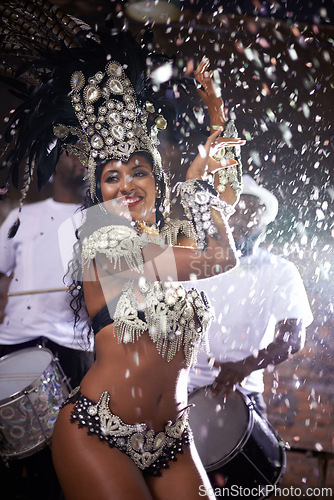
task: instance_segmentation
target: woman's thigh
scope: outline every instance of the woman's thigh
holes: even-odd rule
[[[67,405],[60,411],[55,427],[52,440],[52,450],[53,460],[57,475],[63,489],[66,500],[90,500],[94,498],[101,500],[109,500],[113,499],[122,500],[153,500],[149,489],[140,471],[127,455],[114,448],[110,448],[106,442],[101,442],[96,435],[87,435],[87,430],[83,428],[79,429],[76,423],[70,423],[70,416],[72,405]]]
[[[154,500],[170,500],[174,498],[178,500],[191,500],[208,499],[212,500],[216,498],[204,468],[200,460],[194,444],[192,443],[189,447],[185,447],[183,454],[177,454],[177,461],[173,462],[169,462],[169,468],[162,470],[162,476],[158,477],[148,477],[147,482]]]

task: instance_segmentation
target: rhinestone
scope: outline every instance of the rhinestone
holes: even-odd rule
[[[97,87],[92,85],[87,87],[86,88],[84,92],[84,97],[86,101],[90,102],[94,102],[99,99],[99,98],[101,94],[100,89]]]
[[[110,90],[115,94],[122,94],[124,90],[122,83],[118,80],[113,79],[108,82]]]
[[[107,137],[108,133],[108,130],[104,128],[102,130],[101,128],[101,133],[103,137]]]
[[[155,121],[156,125],[159,130],[165,130],[167,126],[167,122],[165,118],[161,115],[157,117]]]
[[[76,104],[74,107],[75,111],[79,112],[80,111],[82,110],[82,106],[80,104]]]
[[[97,407],[95,406],[89,406],[87,410],[87,412],[90,414],[88,415],[95,416],[97,413]]]
[[[94,149],[101,149],[103,147],[104,143],[104,142],[101,136],[97,135],[94,135],[91,140],[91,144]]]
[[[74,90],[79,91],[82,89],[85,83],[85,78],[82,72],[81,71],[77,71],[76,73],[75,71],[71,77],[71,86]]]
[[[94,127],[90,126],[87,128],[87,131],[88,135],[93,135],[95,130],[94,131]]]
[[[78,95],[74,95],[72,98],[72,100],[75,104],[76,103],[80,102],[80,97]]]
[[[100,123],[96,123],[95,126],[96,129],[99,130],[101,129],[102,125]]]
[[[112,125],[115,124],[120,123],[121,119],[121,118],[118,112],[114,110],[108,113],[107,118],[108,122]]]
[[[90,115],[87,117],[89,122],[91,123],[95,123],[96,121],[96,116],[94,115]]]
[[[94,111],[94,107],[90,105],[86,106],[86,112],[89,113],[93,113]]]
[[[113,144],[113,138],[110,136],[106,138],[106,143],[109,147],[110,146]]]
[[[123,72],[122,69],[122,68],[118,63],[114,62],[108,64],[106,70],[109,76],[114,77],[121,77]]]
[[[69,131],[67,127],[63,125],[58,125],[53,128],[53,131],[56,136],[57,137],[63,139],[67,137]]]
[[[105,118],[103,116],[99,116],[98,119],[98,120],[100,123],[104,123],[105,122]]]
[[[107,107],[105,106],[101,106],[99,109],[99,113],[102,115],[106,114],[107,110]]]
[[[122,126],[118,124],[116,125],[115,125],[111,128],[111,132],[114,137],[117,141],[121,141],[123,139],[124,135],[124,130]]]
[[[150,113],[154,113],[155,111],[155,109],[153,103],[152,103],[148,101],[145,104],[145,106],[146,110]]]
[[[103,79],[103,75],[104,76],[102,72],[98,72],[97,74],[96,72],[95,79],[99,82]]]
[[[141,125],[137,123],[136,122],[133,126],[133,130],[134,134],[138,136],[142,134],[143,131]]]
[[[83,120],[85,117],[84,113],[78,113],[78,118],[79,120]]]

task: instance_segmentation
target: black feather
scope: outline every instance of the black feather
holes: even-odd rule
[[[17,218],[13,225],[11,227],[8,232],[8,238],[14,238],[19,228],[20,224],[20,220],[21,219]]]

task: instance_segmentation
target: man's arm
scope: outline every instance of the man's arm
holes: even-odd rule
[[[7,276],[4,274],[0,272],[0,324],[3,322],[5,314],[4,313],[8,298],[8,288],[13,275]]]
[[[305,340],[305,328],[301,319],[288,319],[280,321],[276,324],[276,331],[274,340],[265,348],[261,349],[256,355],[251,355],[244,359],[236,362],[221,362],[215,361],[213,365],[221,370],[212,386],[212,391],[213,395],[217,395],[223,389],[228,392],[232,390],[236,383],[241,383],[244,378],[254,371],[268,367],[270,365],[277,365],[284,361],[297,352],[304,346]]]

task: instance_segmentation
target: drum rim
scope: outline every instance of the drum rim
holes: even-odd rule
[[[2,453],[0,449],[0,458],[5,461],[18,460],[29,457],[40,451],[51,444],[52,436],[48,438],[45,438],[44,440],[37,443],[36,446],[29,448],[24,451],[10,454],[11,453]]]
[[[230,461],[235,455],[239,453],[247,442],[251,434],[252,430],[254,426],[254,418],[252,412],[250,411],[250,407],[253,404],[248,396],[244,394],[237,389],[232,392],[239,394],[244,401],[248,411],[249,419],[247,427],[245,433],[230,453],[226,455],[221,459],[213,463],[204,466],[206,470],[210,472],[216,470],[217,466],[221,466]],[[196,392],[209,391],[212,386],[211,384],[196,388],[188,394],[189,403],[191,400],[191,396],[195,394]],[[196,440],[195,443],[196,446]]]
[[[42,346],[34,346],[36,347],[31,347],[15,351],[4,356],[0,358],[0,362],[8,358],[13,357],[13,358],[21,353],[29,351],[44,351],[50,354],[51,360],[42,372],[41,372],[39,376],[34,379],[31,383],[22,390],[18,391],[10,396],[6,398],[0,400],[0,407],[12,401],[18,400],[21,396],[26,394],[30,392],[37,387],[39,381],[41,376],[50,365],[54,362],[55,358],[51,350]]]

